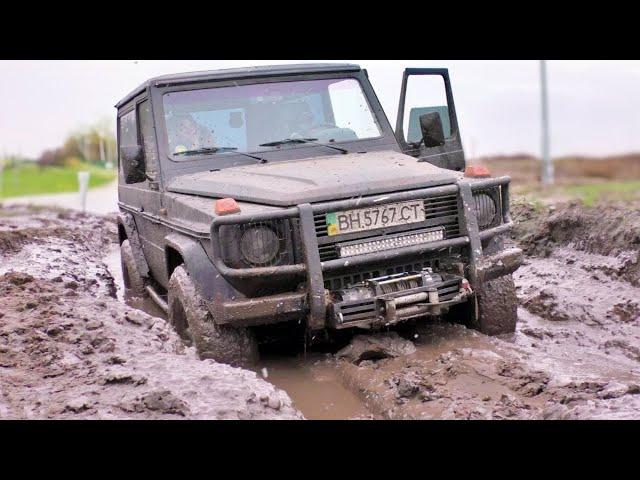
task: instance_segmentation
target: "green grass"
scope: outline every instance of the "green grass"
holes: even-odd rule
[[[41,194],[46,194],[78,191],[77,171],[90,171],[89,187],[91,188],[110,183],[116,176],[116,171],[88,165],[80,165],[76,167],[50,167],[40,168],[34,164],[22,164],[16,167],[5,168],[0,175],[0,198],[14,197]]]
[[[590,184],[576,185],[566,187],[566,192],[571,195],[574,195],[582,200],[585,205],[590,206],[601,200],[607,199],[614,200],[630,200],[640,197],[640,181],[630,181],[628,182],[611,182]]]
[[[631,180],[629,181],[609,181],[590,183],[579,183],[567,185],[557,185],[550,188],[543,188],[536,184],[516,185],[513,190],[513,195],[525,198],[529,202],[540,202],[544,204],[549,202],[571,200],[575,199],[580,201],[586,206],[592,206],[601,201],[628,201],[640,199],[640,180]]]

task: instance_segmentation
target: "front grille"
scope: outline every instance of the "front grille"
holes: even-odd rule
[[[403,232],[410,232],[428,227],[442,226],[445,230],[445,239],[455,238],[460,236],[458,204],[458,197],[455,193],[424,199],[425,211],[425,221],[413,224],[361,232],[358,232],[357,237],[350,236],[349,240],[369,238],[382,238],[387,234]],[[345,241],[344,236],[328,237],[325,213],[321,213],[314,216],[315,228],[319,246],[320,260],[325,261],[340,258],[335,244]]]

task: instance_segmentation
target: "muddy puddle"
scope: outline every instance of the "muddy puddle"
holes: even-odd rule
[[[264,356],[261,360],[261,367],[256,369],[261,375],[267,374],[265,379],[288,393],[295,405],[308,419],[323,420],[358,419],[370,419],[372,415],[360,398],[343,385],[332,360],[326,358],[323,354],[312,352],[305,357],[301,356],[294,357],[274,354]]]

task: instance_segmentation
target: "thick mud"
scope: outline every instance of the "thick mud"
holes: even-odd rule
[[[14,208],[9,216],[0,217],[0,418],[109,418],[176,419],[184,418],[243,419],[294,419],[303,418],[286,393],[258,377],[254,372],[198,359],[193,349],[186,348],[164,320],[128,306],[117,299],[116,283],[102,260],[103,254],[115,245],[115,224],[112,218],[69,214],[33,213]]]
[[[415,321],[388,331],[355,337],[349,346],[305,350],[303,345],[265,351],[253,372],[197,360],[193,351],[183,347],[162,318],[162,312],[149,301],[124,298],[112,218],[49,212],[19,212],[0,218],[0,381],[0,418],[302,418],[333,419],[545,419],[640,418],[640,272],[638,256],[640,216],[638,210],[609,205],[588,209],[574,204],[546,208],[522,203],[514,205],[513,214],[518,223],[512,237],[526,252],[526,262],[514,275],[519,303],[519,323],[515,334],[492,338],[453,323]]]
[[[515,334],[502,337],[487,337],[458,325],[418,323],[403,334],[413,340],[417,352],[406,356],[361,362],[337,361],[337,367],[347,384],[360,393],[372,412],[385,418],[497,419],[502,418],[546,419],[561,418],[640,418],[640,296],[638,270],[638,225],[640,214],[613,206],[586,209],[576,205],[558,206],[536,211],[531,205],[520,205],[513,214],[520,221],[513,237],[527,252],[526,262],[514,275],[520,304],[518,328]]]

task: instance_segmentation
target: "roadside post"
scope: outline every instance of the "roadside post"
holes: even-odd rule
[[[78,178],[80,198],[82,208],[82,212],[86,212],[86,199],[88,190],[89,182],[90,172],[86,171],[79,171],[78,174]]]
[[[541,140],[542,160],[542,167],[541,178],[543,186],[550,186],[554,184],[554,174],[553,161],[550,154],[549,125],[548,99],[547,84],[547,77],[546,60],[540,60],[540,75],[541,97],[541,124],[542,136]]]

